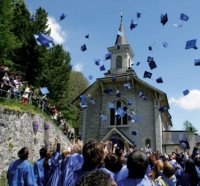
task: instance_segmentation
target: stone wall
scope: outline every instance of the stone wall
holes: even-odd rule
[[[65,149],[71,145],[67,138],[63,133],[58,127],[57,125],[49,121],[45,121],[44,117],[39,115],[33,114],[23,111],[16,111],[1,107],[0,110],[0,168],[0,175],[4,171],[6,171],[10,162],[13,160],[18,158],[17,154],[20,149],[25,146],[30,149],[30,153],[29,160],[32,162],[36,161],[39,157],[39,149],[46,144],[50,148],[54,149],[56,145],[55,144],[55,137],[58,137],[61,141],[61,149]]]

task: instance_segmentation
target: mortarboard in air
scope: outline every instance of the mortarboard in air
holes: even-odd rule
[[[200,59],[195,59],[194,62],[195,67],[196,66],[200,66]]]
[[[145,71],[143,77],[144,78],[151,78],[152,75],[153,74],[147,71]]]
[[[146,96],[142,96],[143,100],[147,101],[148,99],[148,97]]]
[[[136,131],[132,131],[132,135],[137,135],[138,132]]]
[[[117,118],[123,118],[126,113],[123,109],[122,107],[119,107],[116,112],[115,115]]]
[[[74,65],[70,64],[68,66],[71,71],[73,67],[73,66]]]
[[[132,105],[132,100],[128,100],[127,103],[128,105]]]
[[[121,47],[121,46],[118,42],[117,44],[117,49],[120,49]]]
[[[89,101],[90,104],[94,105],[95,103],[94,98],[91,98]]]
[[[130,83],[125,83],[124,86],[124,88],[129,89],[131,89]]]
[[[116,94],[116,96],[120,98],[121,96],[121,94],[119,90],[117,90],[115,94]]]
[[[194,40],[190,40],[186,42],[185,50],[186,49],[190,49],[191,48],[198,49],[196,45],[197,39],[192,39]]]
[[[107,115],[101,114],[100,117],[102,121],[107,121],[108,117]]]
[[[108,108],[110,109],[115,108],[114,103],[110,102],[108,104]]]
[[[163,26],[168,22],[168,18],[167,13],[165,14],[161,14],[160,22],[164,25]]]
[[[139,66],[140,64],[140,62],[138,62],[137,61],[136,66]]]
[[[136,28],[137,25],[138,24],[133,21],[135,20],[132,20],[130,26],[131,31],[132,29]]]
[[[49,91],[47,87],[43,87],[41,88],[40,89],[41,93],[44,95],[49,93]]]
[[[154,61],[153,57],[148,56],[147,58],[147,62],[149,62]]]
[[[186,140],[180,140],[179,143],[180,141],[180,146],[182,150],[190,149],[190,146],[188,140],[187,142],[187,138]]]
[[[168,107],[167,106],[163,106],[159,108],[159,111],[163,113],[164,112],[168,110]]]
[[[179,28],[183,26],[184,25],[176,23],[172,25],[174,25],[174,27]]]
[[[152,71],[154,68],[157,68],[157,66],[155,62],[156,61],[151,61],[150,63],[149,61],[149,66]]]
[[[95,65],[99,66],[100,64],[100,59],[95,59]]]
[[[105,55],[105,60],[111,59],[112,57],[112,53],[110,52]]]
[[[130,80],[130,76],[126,76],[125,79],[126,83],[127,82]]]
[[[138,123],[140,122],[140,117],[139,116],[135,116],[135,122]]]
[[[32,16],[31,15],[29,19],[31,22],[35,22],[36,20],[35,16],[33,15]]]
[[[132,121],[133,118],[132,115],[128,114],[127,113],[127,117],[128,121]]]
[[[102,71],[106,70],[104,65],[100,66],[100,71]]]
[[[85,38],[89,39],[89,34],[88,34],[84,36],[86,37]]]
[[[84,43],[81,47],[81,51],[83,51],[83,52],[87,50],[87,48],[85,44]]]
[[[189,94],[191,92],[187,89],[183,91],[183,95],[185,96]]]
[[[181,13],[180,16],[180,20],[187,21],[189,20],[189,16],[185,15],[187,14]]]
[[[138,95],[140,98],[143,96],[143,92],[141,91],[140,92],[139,90]]]
[[[137,14],[137,18],[141,18],[141,13],[139,12],[137,12],[136,16]]]
[[[87,104],[86,103],[87,97],[84,95],[80,95],[80,104],[81,108],[87,108]]]
[[[116,76],[114,74],[112,77],[112,81],[115,82],[116,80]]]
[[[112,89],[110,88],[108,88],[104,90],[104,93],[108,94],[106,95],[111,95],[112,91]]]
[[[59,21],[63,21],[61,20],[65,19],[66,16],[63,12],[60,17]]]
[[[53,38],[43,33],[38,34],[40,35],[34,35],[38,37],[37,38],[35,37],[38,42],[43,46],[45,46],[49,47],[50,43],[53,43]]]
[[[167,42],[163,42],[163,47],[166,47],[164,48],[168,47],[168,43]]]
[[[89,80],[92,80],[93,78],[93,76],[91,75],[89,75]]]
[[[150,51],[152,51],[152,46],[149,46],[148,49]]]
[[[171,119],[172,119],[172,118],[171,114],[168,114],[168,118]]]
[[[156,82],[159,83],[163,83],[163,81],[162,77],[160,77],[156,79]]]

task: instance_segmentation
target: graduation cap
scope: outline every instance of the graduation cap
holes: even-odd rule
[[[143,96],[143,92],[141,91],[140,92],[139,90],[138,95],[140,98]]]
[[[168,47],[168,43],[167,42],[163,42],[163,47],[166,47],[164,48]]]
[[[84,43],[81,47],[81,51],[83,51],[83,52],[87,50],[87,48],[85,44]]]
[[[102,71],[106,70],[104,65],[100,66],[100,71]]]
[[[180,148],[183,150],[190,149],[190,146],[188,140],[187,142],[187,138],[186,140],[182,140],[178,141],[180,142]]]
[[[144,78],[151,78],[152,75],[153,74],[147,71],[145,71],[143,77]]]
[[[146,100],[144,101],[148,100],[148,97],[147,96],[142,96],[143,100]]]
[[[164,112],[168,110],[168,107],[167,106],[163,106],[159,108],[159,111],[163,113]]]
[[[124,86],[124,88],[129,89],[131,89],[130,83],[125,83]]]
[[[136,16],[137,14],[137,18],[141,18],[141,13],[139,12],[137,12]]]
[[[132,29],[136,28],[137,24],[133,21],[135,20],[132,20],[130,26],[131,31]]]
[[[112,93],[112,89],[110,88],[108,88],[104,90],[104,94],[105,92],[108,96],[109,95]]]
[[[101,114],[100,117],[102,121],[107,121],[108,117],[107,115]]]
[[[152,46],[149,46],[148,49],[150,51],[152,51]]]
[[[116,112],[116,114],[115,114],[118,119],[121,118],[123,118],[126,113],[123,109],[122,107],[119,107]]]
[[[179,28],[183,26],[184,25],[180,24],[175,23],[174,25],[173,23],[174,27]]]
[[[119,90],[117,90],[115,94],[116,94],[117,97],[121,97],[121,94]]]
[[[49,44],[52,43],[53,43],[53,38],[43,33],[38,34],[40,35],[35,35],[37,36],[36,40],[43,46],[45,46],[49,47]]]
[[[85,38],[89,39],[89,34],[88,34],[84,36],[86,37]]]
[[[160,22],[164,25],[163,26],[168,22],[168,18],[167,13],[165,14],[161,14]]]
[[[36,20],[35,16],[31,15],[33,16],[30,16],[29,20],[32,22],[35,22]]]
[[[115,108],[114,103],[110,102],[108,104],[108,108],[110,109]]]
[[[157,68],[157,66],[155,62],[156,61],[151,61],[150,63],[149,61],[149,66],[151,70],[155,68]]]
[[[114,74],[112,77],[112,81],[115,82],[116,80],[116,76]]]
[[[181,13],[180,16],[180,20],[187,21],[189,20],[189,16],[185,15],[187,14]]]
[[[195,67],[196,66],[200,66],[200,59],[195,59],[194,62]]]
[[[136,136],[138,132],[136,131],[132,131],[132,135],[135,135]]]
[[[40,89],[41,93],[44,95],[49,93],[49,91],[47,87],[43,87],[41,88]]]
[[[105,60],[111,59],[112,57],[112,53],[110,52],[105,55]]]
[[[159,83],[163,83],[163,81],[162,77],[160,77],[156,79],[156,82]]]
[[[187,89],[183,91],[183,95],[185,96],[189,94],[191,92]]]
[[[117,49],[120,49],[121,47],[121,46],[118,42],[117,44]]]
[[[99,66],[100,64],[100,59],[95,59],[95,65]]]
[[[140,121],[140,117],[139,116],[135,116],[135,120],[133,120],[137,123],[141,122]]]
[[[147,58],[147,62],[155,61],[154,60],[154,58],[149,56]]]
[[[80,95],[80,102],[81,104],[85,104],[87,97],[84,95]]]
[[[127,103],[128,105],[132,105],[132,100],[128,100]]]
[[[94,98],[91,98],[89,101],[90,104],[94,105],[95,103]]]
[[[128,121],[132,121],[133,117],[129,114],[127,114],[127,117]]]
[[[93,76],[91,75],[89,75],[89,80],[92,80],[93,78]]]
[[[140,62],[138,62],[137,61],[136,66],[139,66],[140,64]]]
[[[65,19],[66,16],[63,12],[60,17],[59,21],[63,21],[61,20]]]
[[[185,50],[186,49],[190,49],[191,48],[198,49],[196,45],[197,39],[192,39],[194,40],[190,40],[186,42]]]

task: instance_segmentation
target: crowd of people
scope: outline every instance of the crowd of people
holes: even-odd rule
[[[70,148],[61,152],[60,140],[56,139],[57,143],[57,147],[56,150],[43,148],[40,151],[40,159],[38,159],[33,166],[28,160],[29,149],[25,147],[18,152],[19,159],[11,163],[7,172],[8,185],[11,186],[68,186],[177,186],[200,186],[200,142],[196,143],[193,151],[190,155],[187,150],[180,152],[176,151],[169,154],[143,150],[138,150],[133,147],[126,147],[117,143],[113,144],[113,142],[109,140],[105,142],[101,142],[94,140],[92,140],[84,144],[79,141]]]
[[[64,133],[68,136],[71,141],[73,141],[74,137],[74,132],[71,130],[69,128],[66,121],[63,116],[61,112],[56,108],[56,106],[49,103],[47,94],[42,94],[41,87],[38,88],[31,85],[26,81],[23,81],[22,77],[15,72],[14,71],[10,71],[9,68],[3,65],[0,65],[0,87],[1,85],[0,92],[0,97],[2,97],[8,99],[15,99],[25,105],[27,104],[31,104],[45,112],[46,112],[50,115],[52,119],[57,125],[61,125]]]

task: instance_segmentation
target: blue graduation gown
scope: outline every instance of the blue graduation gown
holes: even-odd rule
[[[34,166],[34,170],[36,181],[36,182],[38,185],[39,186],[43,186],[44,184],[44,162],[45,158],[40,158],[42,159],[37,160]]]
[[[19,159],[11,163],[7,172],[8,186],[37,186],[34,174],[34,172],[32,164],[27,160],[23,160]]]
[[[76,153],[72,155],[71,155],[66,158],[67,159],[63,161],[63,163],[61,171],[61,175],[59,183],[59,185],[66,186],[71,186],[73,183],[73,178],[74,180],[73,176],[74,172],[75,171],[81,168],[84,160],[83,159],[82,155],[81,155],[77,153]]]
[[[125,165],[121,168],[122,169],[114,174],[114,179],[116,182],[117,183],[122,180],[128,177],[128,171],[129,173],[127,166]]]
[[[45,169],[44,180],[45,184],[43,185],[48,186],[57,186],[60,178],[60,154],[59,152],[55,152],[55,154],[48,160],[48,164],[46,168]]]

